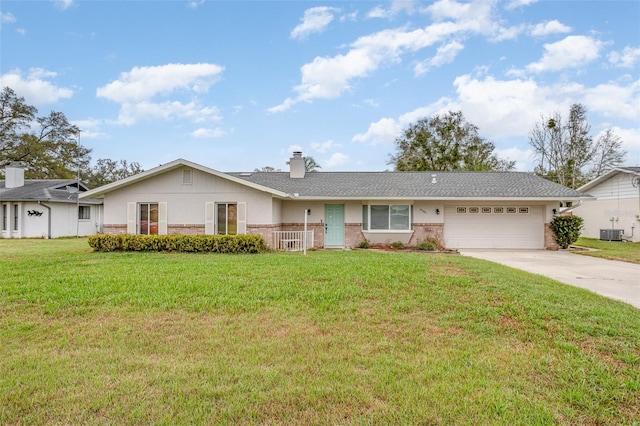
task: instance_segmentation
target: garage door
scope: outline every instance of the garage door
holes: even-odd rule
[[[544,245],[543,206],[496,206],[458,205],[445,207],[444,228],[445,247],[452,249],[465,248],[506,248],[529,249],[543,249]]]

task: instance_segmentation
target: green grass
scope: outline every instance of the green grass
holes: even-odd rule
[[[599,251],[592,251],[576,252],[576,253],[589,256],[613,260],[618,260],[633,263],[640,264],[640,243],[601,241],[597,239],[585,238],[579,238],[575,245],[578,246],[596,249]]]
[[[0,240],[0,424],[140,424],[453,424],[530,425],[565,424],[640,424],[640,310],[548,279],[472,258],[438,254],[360,251],[317,251],[307,254],[222,255],[155,253],[92,253],[85,240]]]

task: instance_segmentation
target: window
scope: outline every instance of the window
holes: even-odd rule
[[[490,213],[492,212],[492,208],[490,207],[482,207],[482,213]]]
[[[13,230],[16,231],[18,230],[18,226],[19,210],[19,206],[18,204],[14,204],[14,215]]]
[[[506,207],[506,213],[511,214],[515,214],[517,211],[516,207]]]
[[[89,220],[90,218],[90,206],[84,206],[80,205],[78,209],[78,219],[81,220]]]
[[[504,213],[504,208],[502,207],[494,207],[493,210],[493,212],[497,214],[501,214]]]
[[[406,231],[411,229],[411,205],[363,205],[363,229],[375,231],[394,230]]]
[[[369,228],[369,215],[368,210],[369,206],[367,205],[363,205],[362,208],[362,226],[363,230],[368,230]]]
[[[529,212],[529,207],[520,207],[518,210],[519,213],[522,214],[528,214]]]
[[[158,203],[140,203],[138,209],[138,224],[139,234],[150,235],[158,235]]]
[[[462,214],[467,212],[467,208],[465,207],[457,207],[456,210],[456,212]]]
[[[469,207],[468,209],[469,213],[475,214],[479,213],[479,208],[474,206],[473,207]]]
[[[2,207],[2,230],[5,231],[7,230],[8,210],[8,206],[5,204],[3,204]]]
[[[216,203],[216,234],[221,235],[237,235],[237,203]]]
[[[183,181],[182,183],[186,185],[191,185],[193,182],[193,177],[191,168],[186,170],[183,170]]]

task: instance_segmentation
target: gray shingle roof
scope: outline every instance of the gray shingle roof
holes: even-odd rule
[[[5,180],[0,180],[0,201],[41,201],[46,202],[77,203],[77,192],[73,193],[66,189],[69,187],[76,187],[76,180],[32,180],[26,179],[23,186],[15,188],[5,188]],[[102,200],[92,199],[83,199],[82,204],[102,204]]]
[[[229,175],[290,194],[299,194],[299,198],[350,198],[354,199],[391,198],[437,199],[458,198],[519,198],[568,199],[588,196],[577,191],[552,182],[527,172],[309,172],[301,179],[291,179],[288,172],[254,172],[252,173],[228,173]],[[432,182],[434,174],[436,183]]]

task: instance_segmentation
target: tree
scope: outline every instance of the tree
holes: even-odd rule
[[[402,135],[395,140],[396,154],[390,156],[389,164],[394,166],[396,171],[487,171],[510,170],[514,168],[516,162],[497,158],[494,144],[479,136],[478,127],[466,121],[461,111],[449,112],[441,116],[436,115],[430,118],[421,118],[404,130]]]
[[[586,109],[582,104],[573,104],[570,108],[568,121],[564,123],[562,115],[557,112],[547,117],[542,116],[540,122],[535,124],[529,135],[529,141],[535,152],[539,162],[535,169],[536,174],[568,187],[576,188],[623,163],[626,153],[621,148],[622,141],[614,133],[612,129],[607,129],[603,135],[595,141],[590,134],[590,125],[587,120]]]
[[[254,172],[281,172],[281,170],[270,166],[265,166],[261,168],[256,168],[255,167]]]
[[[135,162],[129,163],[123,159],[117,161],[109,159],[98,159],[93,167],[86,169],[82,175],[82,181],[90,188],[94,188],[141,173],[143,170],[139,163]]]
[[[90,155],[91,150],[80,145],[77,139],[81,130],[69,122],[63,113],[53,111],[47,116],[36,118],[37,111],[35,107],[27,105],[22,97],[18,97],[12,89],[6,87],[0,95],[0,158],[0,163],[5,164],[12,161],[18,161],[27,165],[25,176],[29,178],[42,179],[69,179],[77,175],[79,169],[87,167],[90,161]]]
[[[315,172],[322,168],[320,164],[316,162],[314,158],[311,156],[306,156],[305,158],[304,156],[305,168],[305,172]],[[290,161],[287,161],[285,164],[290,165]]]

